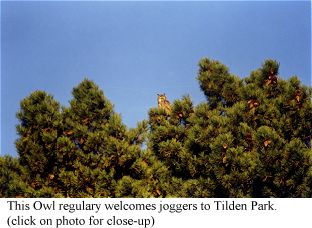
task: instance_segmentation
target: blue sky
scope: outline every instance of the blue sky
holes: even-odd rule
[[[134,127],[138,121],[146,119],[149,108],[157,106],[156,94],[165,92],[171,101],[188,93],[196,105],[205,99],[196,79],[199,60],[204,56],[219,60],[230,68],[231,72],[242,77],[248,76],[251,71],[261,66],[265,59],[272,58],[280,62],[280,76],[284,78],[296,75],[307,85],[311,85],[311,6],[309,1],[300,2],[173,2],[61,2],[1,2],[1,154],[17,155],[14,144],[17,137],[15,127],[18,122],[15,115],[19,108],[19,102],[35,90],[43,90],[49,93],[64,106],[68,106],[72,89],[86,77],[90,78],[103,90],[105,95],[113,104],[127,126]]]

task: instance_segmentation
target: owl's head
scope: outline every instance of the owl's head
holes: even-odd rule
[[[163,103],[166,99],[167,101],[167,98],[165,94],[165,93],[161,94],[157,94],[158,97],[157,98],[158,104]]]

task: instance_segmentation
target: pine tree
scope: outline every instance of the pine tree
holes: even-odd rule
[[[160,109],[151,109],[149,113],[150,135],[150,141],[149,148],[157,159],[169,170],[171,178],[168,194],[172,193],[176,196],[189,197],[310,197],[312,193],[312,154],[310,141],[311,137],[312,121],[311,89],[301,85],[297,77],[292,77],[288,80],[284,80],[279,77],[279,64],[274,60],[266,60],[262,67],[251,73],[250,77],[242,79],[230,74],[228,68],[217,61],[205,58],[200,61],[199,66],[198,78],[201,88],[206,96],[206,101],[194,107],[184,99],[175,101],[172,108],[173,112],[168,116]],[[181,106],[186,112],[181,120],[180,115]]]
[[[58,171],[55,165],[56,161],[57,140],[59,135],[60,115],[60,108],[59,103],[54,100],[52,96],[42,91],[35,91],[29,96],[22,100],[20,105],[21,109],[16,115],[20,122],[17,126],[17,130],[19,138],[16,142],[16,147],[18,152],[21,165],[25,167],[30,179],[29,185],[36,190],[42,190],[38,192],[39,196],[43,196],[50,197],[53,191],[50,188],[50,182],[53,177]]]
[[[86,79],[73,89],[73,98],[70,102],[70,108],[64,108],[62,113],[63,119],[63,135],[58,138],[57,147],[57,154],[59,171],[58,178],[58,185],[63,194],[72,197],[111,197],[127,195],[131,195],[133,193],[123,189],[132,189],[131,185],[136,181],[132,177],[134,173],[132,167],[136,161],[140,157],[141,149],[140,145],[144,139],[140,139],[144,133],[144,125],[135,130],[129,131],[122,122],[120,116],[113,111],[113,106],[103,93],[92,81]],[[115,188],[119,186],[118,190]],[[128,178],[126,182],[125,178]]]
[[[208,180],[201,178],[200,172],[205,170],[197,170],[196,163],[199,158],[189,150],[187,140],[190,133],[191,121],[194,111],[192,102],[189,96],[184,96],[181,100],[177,100],[173,102],[170,115],[161,108],[152,108],[149,112],[149,119],[150,131],[148,148],[150,149],[151,154],[154,158],[154,162],[162,165],[166,171],[166,175],[160,177],[159,181],[166,184],[160,185],[159,192],[163,193],[159,196],[186,197],[194,196],[201,197],[209,196],[209,190],[205,187]]]
[[[42,91],[36,91],[22,101],[20,110],[17,114],[20,124],[16,127],[20,138],[15,142],[18,150],[20,163],[30,178],[25,181],[33,191],[29,190],[33,197],[95,197],[140,196],[141,189],[136,189],[142,176],[136,169],[141,158],[141,146],[145,139],[147,130],[147,125],[145,121],[139,123],[137,128],[128,130],[121,120],[120,116],[113,111],[113,106],[94,82],[86,79],[73,89],[73,98],[70,102],[70,107],[60,107],[59,103],[53,100],[53,97]]]
[[[218,72],[218,69],[226,69],[217,62],[208,60],[201,60],[216,65],[204,68],[201,63],[198,80],[206,95],[209,106],[211,100],[210,87],[215,88],[214,94],[218,94],[218,103],[210,108],[207,123],[207,129],[211,126],[217,134],[213,136],[213,132],[209,132],[202,141],[211,141],[208,147],[211,151],[208,160],[214,168],[212,173],[217,185],[221,185],[216,193],[225,192],[224,196],[287,197],[294,197],[307,196],[311,194],[311,150],[305,140],[311,136],[312,122],[311,90],[301,84],[295,77],[285,81],[278,77],[279,64],[273,60],[266,60],[261,68],[253,72],[250,77],[244,79],[237,83],[231,83],[224,87],[226,83],[240,80],[228,74]],[[232,99],[228,99],[225,88],[234,91]],[[198,132],[201,138],[206,126]],[[206,86],[207,81],[211,82],[211,86]],[[216,73],[221,79],[216,80]],[[220,155],[224,167],[222,168]],[[225,82],[221,85],[220,80]]]

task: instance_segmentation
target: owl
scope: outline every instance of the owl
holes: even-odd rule
[[[168,101],[166,96],[165,93],[163,94],[157,94],[158,98],[157,97],[158,104],[158,108],[160,108],[164,109],[167,115],[170,115],[171,111],[171,106],[169,101]]]

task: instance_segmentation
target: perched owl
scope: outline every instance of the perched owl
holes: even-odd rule
[[[168,101],[166,96],[165,93],[163,94],[157,94],[158,96],[157,100],[158,102],[158,108],[160,108],[164,109],[167,115],[170,115],[171,111],[171,106],[169,101]]]

